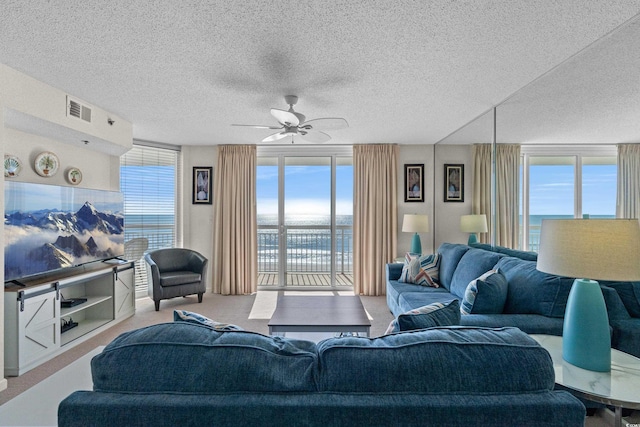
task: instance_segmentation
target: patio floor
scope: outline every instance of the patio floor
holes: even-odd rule
[[[286,278],[286,286],[296,286],[321,287],[331,286],[330,277],[330,273],[287,273]],[[258,278],[258,286],[278,286],[278,273],[259,273]],[[353,275],[350,273],[336,273],[336,286],[353,286]]]

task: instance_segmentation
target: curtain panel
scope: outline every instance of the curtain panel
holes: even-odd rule
[[[618,144],[617,169],[617,178],[617,217],[631,219],[640,218],[640,144]]]
[[[518,248],[519,242],[519,179],[520,145],[514,144],[496,144],[496,219],[495,228],[496,245],[511,248]],[[473,174],[472,213],[477,214],[486,214],[488,221],[488,233],[480,233],[480,243],[490,243],[492,233],[491,214],[491,160],[492,144],[474,144],[473,149]]]
[[[353,145],[354,183],[354,294],[359,295],[379,296],[385,294],[386,289],[385,272],[386,263],[392,262],[396,254],[397,234],[397,167],[398,145]]]
[[[218,154],[215,170],[214,193],[214,229],[213,292],[225,295],[235,295],[250,294],[257,291],[258,264],[257,259],[257,225],[256,202],[256,145],[227,145],[218,147]]]

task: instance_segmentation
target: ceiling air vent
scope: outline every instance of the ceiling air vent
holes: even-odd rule
[[[91,123],[91,114],[92,112],[90,107],[86,106],[75,100],[74,100],[67,96],[67,115],[73,117],[80,119],[86,122]]]

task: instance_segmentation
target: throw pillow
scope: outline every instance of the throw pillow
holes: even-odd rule
[[[423,286],[438,287],[439,266],[441,257],[438,253],[434,254],[421,256],[415,254],[407,253],[405,256],[405,260],[402,272],[399,281],[402,282],[415,284]]]
[[[389,334],[404,331],[414,330],[440,326],[452,326],[460,324],[460,308],[459,301],[456,299],[445,303],[437,302],[415,309],[409,311],[400,315],[391,322],[385,334]]]
[[[223,323],[214,321],[208,318],[197,313],[190,312],[185,310],[174,310],[174,321],[179,322],[184,322],[196,324],[206,326],[216,331],[222,332],[227,331],[244,331],[241,327],[231,324]]]
[[[460,306],[460,310],[463,315],[474,314],[498,314],[502,313],[507,297],[508,284],[505,276],[496,269],[492,269],[469,283],[465,291],[463,300]]]

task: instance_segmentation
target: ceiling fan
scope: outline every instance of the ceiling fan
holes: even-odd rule
[[[332,139],[324,130],[335,130],[347,128],[348,124],[346,120],[342,118],[321,118],[306,121],[306,116],[300,113],[294,111],[293,106],[298,102],[298,97],[294,95],[285,95],[285,101],[289,106],[289,110],[284,110],[273,108],[270,110],[273,117],[279,122],[280,126],[252,125],[233,124],[232,126],[242,126],[260,129],[269,129],[278,130],[280,131],[264,138],[261,142],[273,142],[290,136],[293,144],[293,137],[297,135],[307,141],[315,143],[324,143]]]

